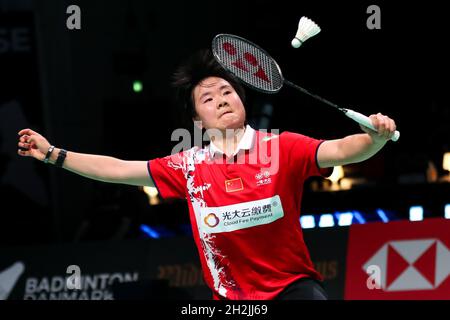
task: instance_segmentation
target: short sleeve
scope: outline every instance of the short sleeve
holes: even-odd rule
[[[186,180],[183,167],[182,153],[160,158],[158,158],[148,161],[148,170],[151,177],[154,182],[157,189],[162,198],[186,198]]]
[[[304,179],[314,176],[321,176],[328,177],[332,172],[332,168],[319,168],[317,156],[318,148],[325,140],[320,140],[296,133],[288,132],[283,132],[280,137],[283,150],[281,151],[288,155],[290,168],[295,172],[299,172]]]

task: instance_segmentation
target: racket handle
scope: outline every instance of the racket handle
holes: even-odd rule
[[[345,109],[344,114],[348,117],[352,119],[360,124],[373,130],[376,131],[376,130],[373,126],[371,121],[370,118],[362,114],[349,109]],[[400,136],[400,132],[399,131],[395,131],[395,132],[391,139],[394,142],[398,140]]]

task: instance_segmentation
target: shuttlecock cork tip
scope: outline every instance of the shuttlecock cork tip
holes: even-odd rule
[[[292,47],[297,48],[299,48],[302,44],[302,43],[299,39],[295,38],[291,41],[291,43]]]

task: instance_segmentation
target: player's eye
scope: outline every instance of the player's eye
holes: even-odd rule
[[[206,103],[213,100],[211,99],[213,98],[209,98],[205,100],[204,103]]]
[[[229,90],[228,90],[224,92],[224,95],[227,95],[233,93]]]

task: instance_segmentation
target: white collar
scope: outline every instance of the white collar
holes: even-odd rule
[[[237,148],[233,154],[234,157],[240,150],[249,150],[252,148],[256,132],[253,128],[248,125],[247,125],[243,136],[238,144]],[[209,150],[211,158],[212,157],[214,157],[215,153],[218,152],[224,155],[223,151],[213,144],[212,140],[209,145]]]

